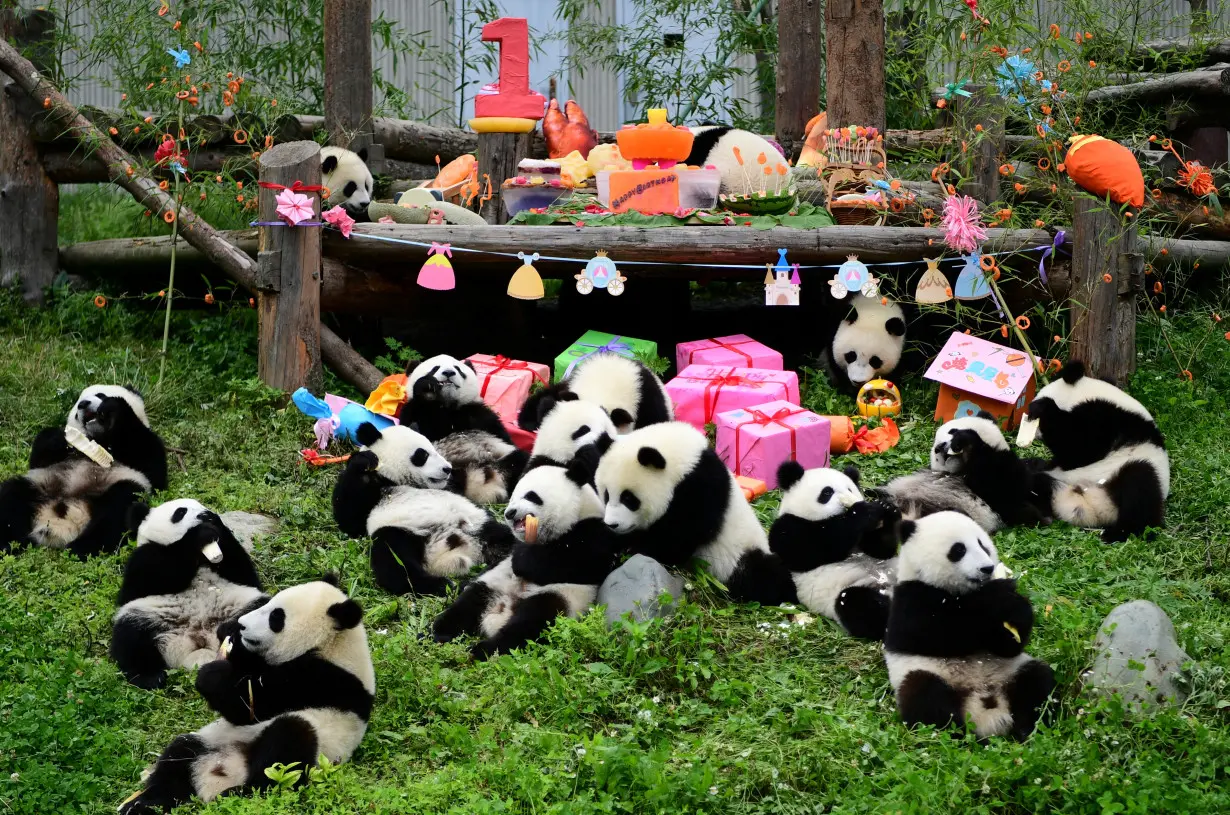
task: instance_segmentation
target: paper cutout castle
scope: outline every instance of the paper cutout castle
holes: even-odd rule
[[[798,264],[788,264],[785,259],[786,249],[779,249],[779,258],[777,264],[766,264],[767,270],[765,280],[765,305],[770,306],[776,305],[783,306],[798,306],[800,302],[801,281],[798,270]]]

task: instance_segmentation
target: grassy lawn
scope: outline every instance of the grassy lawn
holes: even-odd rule
[[[351,763],[309,789],[218,801],[207,810],[219,813],[794,813],[988,812],[1171,813],[1230,812],[1230,456],[1226,427],[1230,345],[1205,311],[1193,310],[1168,325],[1171,341],[1196,378],[1183,384],[1156,325],[1141,324],[1140,369],[1131,389],[1153,411],[1168,439],[1174,469],[1166,529],[1156,539],[1106,547],[1093,534],[1064,526],[1002,532],[995,541],[1034,604],[1037,620],[1031,652],[1055,666],[1063,697],[1055,724],[1022,744],[997,739],[987,746],[928,730],[909,732],[898,721],[878,646],[853,641],[824,619],[794,626],[784,610],[732,606],[694,577],[680,613],[668,620],[607,631],[600,613],[554,626],[550,643],[484,664],[468,665],[463,645],[439,646],[424,638],[442,599],[390,599],[371,580],[364,543],[342,539],[330,518],[329,496],[337,470],[301,465],[296,452],[311,442],[311,422],[254,381],[255,313],[244,308],[213,315],[176,315],[165,379],[158,381],[161,316],[113,305],[97,310],[86,295],[59,295],[49,309],[31,313],[0,293],[0,478],[24,472],[29,442],[39,427],[60,423],[81,387],[98,382],[133,383],[146,394],[151,421],[169,445],[185,450],[165,498],[192,496],[220,511],[240,509],[277,515],[283,528],[258,546],[255,561],[269,588],[282,588],[334,569],[365,607],[378,684],[375,712],[365,740]],[[153,694],[128,686],[105,654],[125,552],[81,563],[56,552],[31,551],[0,559],[0,813],[108,813],[139,786],[140,771],[176,733],[194,730],[212,718],[184,672]],[[1152,599],[1170,614],[1194,666],[1186,705],[1138,719],[1081,689],[1099,622],[1116,604],[1136,598]],[[924,465],[932,431],[933,385],[907,378],[901,444],[887,454],[859,459],[868,485]],[[849,412],[853,405],[808,377],[807,401],[821,413]],[[757,504],[767,524],[776,503],[772,495]]]

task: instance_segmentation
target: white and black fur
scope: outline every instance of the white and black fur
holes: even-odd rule
[[[367,151],[365,147],[356,153],[348,149],[334,146],[321,147],[321,184],[330,191],[325,207],[340,205],[357,221],[369,221],[368,207],[372,200],[373,188],[373,177],[367,165]]]
[[[937,429],[930,455],[930,468],[897,478],[869,494],[896,505],[905,519],[915,519],[935,512],[947,510],[959,512],[972,518],[990,534],[1006,526],[1038,524],[1044,519],[1033,498],[1034,478],[1027,464],[1017,457],[991,414],[983,411],[976,416],[961,417],[947,422]]]
[[[614,567],[615,536],[603,521],[603,508],[591,484],[598,458],[597,450],[589,446],[567,468],[545,465],[533,469],[518,484],[505,511],[505,519],[519,540],[510,556],[467,585],[452,605],[436,618],[433,628],[436,641],[450,641],[464,634],[476,634],[482,638],[469,649],[472,656],[480,660],[539,639],[557,616],[580,617],[596,600],[598,587]],[[537,519],[537,536],[533,542],[525,541],[526,518],[531,516]]]
[[[143,792],[120,806],[120,815],[145,815],[169,810],[195,796],[206,802],[226,793],[265,789],[275,784],[264,772],[273,764],[298,764],[303,785],[322,754],[333,764],[348,761],[365,734],[374,701],[375,678],[360,606],[331,582],[318,581],[288,588],[217,631],[230,651],[200,668],[196,681],[197,690],[220,718],[194,733],[176,736],[145,776]]]
[[[1118,542],[1162,526],[1170,482],[1170,463],[1162,435],[1149,411],[1140,402],[1112,384],[1087,376],[1082,362],[1071,361],[1061,370],[1059,378],[1041,389],[1027,410],[1028,418],[1038,421],[1038,435],[1053,455],[1039,475],[1035,489],[1042,511],[1077,526],[1102,529],[1103,541]]]
[[[857,389],[870,380],[887,377],[895,371],[901,361],[905,345],[906,325],[905,313],[900,305],[889,300],[886,305],[878,298],[871,298],[855,293],[850,296],[851,306],[847,316],[837,326],[827,355],[831,380],[845,389]]]
[[[797,600],[791,575],[779,557],[770,552],[766,533],[731,473],[709,446],[705,436],[687,423],[673,422],[652,425],[619,437],[602,458],[597,471],[596,486],[604,504],[606,523],[621,537],[625,551],[647,555],[670,567],[684,565],[694,557],[707,562],[710,573],[727,586],[731,597],[737,601],[774,605]]]
[[[143,400],[137,392],[127,387],[97,385],[84,389],[69,415],[66,425],[78,430],[110,452],[114,460],[108,468],[99,465],[68,444],[63,427],[46,428],[36,436],[31,452],[29,473],[0,484],[0,553],[9,551],[11,544],[67,548],[82,558],[118,549],[127,530],[126,512],[142,493],[167,487],[165,448],[160,438],[149,427]]]
[[[882,640],[888,619],[889,600],[896,573],[896,521],[900,518],[891,506],[865,500],[858,487],[859,472],[853,465],[841,471],[824,467],[805,471],[798,462],[786,461],[778,468],[778,481],[782,494],[779,514],[769,533],[769,547],[791,571],[799,600],[806,608],[836,621],[855,637]]]
[[[372,536],[370,561],[377,584],[391,593],[444,594],[451,578],[467,574],[474,566],[498,561],[508,553],[514,542],[509,531],[480,507],[459,494],[441,489],[454,471],[422,435],[400,425],[380,430],[365,422],[355,432],[364,449],[352,454],[333,492],[333,513],[342,530],[353,537]]]
[[[582,359],[567,378],[531,395],[520,411],[518,423],[525,430],[536,431],[557,403],[562,401],[579,400],[596,404],[606,411],[619,433],[628,433],[632,430],[673,420],[672,403],[660,379],[646,366],[638,360],[603,351]]]
[[[1021,740],[1032,732],[1055,686],[1052,668],[1025,653],[1033,626],[1033,609],[1011,579],[994,579],[999,557],[988,533],[970,518],[954,512],[941,512],[901,524],[902,544],[898,559],[898,581],[893,592],[884,647],[887,669],[902,718],[909,725],[923,724],[943,727],[971,719],[978,739],[1010,733]]]
[[[691,152],[683,163],[692,166],[704,167],[710,165],[716,167],[721,175],[720,191],[725,194],[741,195],[757,192],[765,188],[761,165],[755,162],[761,153],[765,154],[768,167],[787,166],[787,161],[778,148],[760,135],[725,125],[706,125],[689,128],[694,136]],[[768,190],[776,190],[781,181],[780,176],[774,175],[774,181],[767,185]],[[735,157],[735,147],[746,162],[752,162],[745,166]]]
[[[148,690],[163,686],[168,669],[198,667],[215,659],[220,644],[216,636],[217,627],[268,600],[247,551],[217,515],[193,499],[179,499],[163,503],[152,510],[141,504],[132,506],[129,521],[138,545],[126,562],[113,625],[110,655],[130,683]]]
[[[555,403],[539,426],[526,470],[527,473],[535,467],[547,465],[566,468],[576,456],[579,450],[592,445],[602,454],[607,450],[617,434],[617,430],[605,410],[597,404],[579,400],[566,400]]]

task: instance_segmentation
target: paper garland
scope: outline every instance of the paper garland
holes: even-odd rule
[[[915,296],[916,301],[920,304],[941,304],[952,299],[953,293],[944,274],[938,269],[939,259],[924,258],[924,261],[927,265],[927,269],[917,285]]]
[[[990,285],[980,264],[981,255],[979,251],[975,251],[963,256],[964,264],[953,289],[956,299],[964,301],[982,299],[991,295]]]
[[[545,295],[544,285],[541,276],[531,263],[540,259],[540,255],[536,252],[527,257],[524,253],[518,252],[518,258],[522,259],[522,264],[514,274],[509,283],[507,290],[509,296],[517,299],[530,300],[542,299]]]
[[[618,296],[624,293],[626,278],[619,272],[615,263],[607,255],[605,251],[599,249],[594,258],[588,261],[582,272],[575,275],[577,291],[584,296],[590,293],[596,288],[604,288],[613,296]]]
[[[442,291],[454,289],[456,284],[454,272],[449,259],[452,255],[449,243],[440,244],[433,242],[429,250],[429,255],[422,267],[417,279],[418,285],[429,289]]]
[[[787,262],[786,257],[787,249],[778,248],[779,257],[776,264],[766,264],[765,291],[765,306],[800,306],[801,280],[799,273],[799,264]]]
[[[867,266],[858,259],[857,255],[849,255],[846,262],[840,266],[830,283],[830,292],[834,298],[843,299],[849,294],[859,292],[869,298],[879,297],[879,282],[871,273]]]

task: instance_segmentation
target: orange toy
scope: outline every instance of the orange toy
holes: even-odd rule
[[[1136,208],[1143,207],[1145,199],[1145,187],[1143,177],[1137,161],[1129,149],[1118,143],[1096,135],[1077,135],[1070,139],[1071,145],[1064,161],[1066,171],[1073,181],[1089,192],[1100,197],[1108,196],[1117,203],[1130,205]]]
[[[744,495],[745,498],[749,503],[767,492],[767,486],[764,481],[741,475],[736,475],[735,478]]]
[[[640,170],[656,162],[661,169],[669,169],[689,156],[694,138],[691,130],[682,126],[672,126],[666,122],[666,109],[649,109],[648,122],[631,126],[626,126],[615,135],[622,156],[632,162],[634,170]]]
[[[827,112],[822,112],[808,121],[805,130],[805,141],[798,162],[798,166],[809,166],[821,169],[828,163],[824,151],[825,132],[828,128]]]
[[[478,194],[478,186],[477,173],[478,165],[477,158],[472,154],[463,154],[447,164],[439,172],[435,179],[422,185],[424,188],[446,190],[446,198],[452,197],[447,194],[450,191],[456,193],[457,197],[463,200],[472,198]]]
[[[590,126],[586,116],[579,104],[572,100],[567,101],[561,113],[557,99],[552,98],[541,127],[546,141],[549,159],[557,159],[565,157],[575,150],[579,152],[583,158],[588,158],[590,150],[597,144],[597,136]]]

